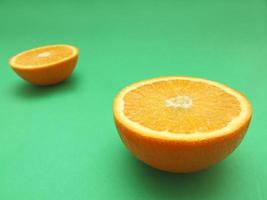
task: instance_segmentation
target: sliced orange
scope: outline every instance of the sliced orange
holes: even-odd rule
[[[122,90],[115,99],[113,107],[116,126],[122,140],[130,151],[139,159],[149,165],[158,169],[173,172],[191,172],[205,169],[223,159],[233,151],[240,143],[249,125],[252,114],[252,109],[248,100],[240,93],[222,84],[211,81],[198,78],[188,77],[163,77],[142,81],[131,85]]]
[[[34,84],[39,85],[50,85],[58,83],[67,79],[72,72],[77,62],[78,58],[78,50],[76,47],[68,45],[48,45],[50,46],[45,46],[28,50],[18,54],[11,58],[10,63],[13,70],[21,77],[27,81]]]

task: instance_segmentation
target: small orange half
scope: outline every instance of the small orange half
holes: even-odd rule
[[[237,91],[219,83],[203,79],[190,77],[162,77],[143,81],[131,85],[122,90],[115,99],[113,107],[115,122],[119,133],[122,140],[130,151],[139,159],[151,166],[163,170],[173,172],[191,172],[204,169],[218,162],[228,156],[240,143],[249,125],[252,114],[252,108],[247,98]]]
[[[9,63],[14,71],[21,77],[25,80],[33,84],[40,85],[49,85],[56,84],[63,81],[69,77],[73,70],[76,65],[78,58],[78,50],[76,47],[69,45],[50,45],[28,50],[18,54],[11,58]]]

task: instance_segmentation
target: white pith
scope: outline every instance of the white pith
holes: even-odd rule
[[[50,56],[51,54],[51,52],[43,52],[39,54],[36,56],[39,58],[46,58]]]
[[[181,108],[186,109],[191,107],[192,105],[192,99],[188,96],[178,96],[168,99],[165,100],[165,106],[169,108]]]

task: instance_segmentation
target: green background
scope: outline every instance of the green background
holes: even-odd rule
[[[87,1],[83,0],[61,1],[16,1],[0,0],[0,200],[71,200],[100,199],[132,200],[145,199],[149,200],[166,199],[223,199],[262,200],[267,199],[267,154],[266,141],[267,137],[265,127],[267,120],[266,92],[267,80],[267,2],[263,0],[200,0],[183,0]],[[254,111],[253,119],[247,135],[237,150],[227,159],[209,170],[198,173],[182,175],[167,173],[152,169],[135,159],[125,148],[119,138],[113,123],[112,110],[112,101],[117,92],[128,84],[144,79],[165,75],[184,75],[201,77],[224,83],[244,93],[252,103]],[[70,79],[64,83],[53,87],[35,87],[18,78],[8,65],[8,59],[21,51],[42,45],[66,43],[80,47],[80,57],[76,70]]]

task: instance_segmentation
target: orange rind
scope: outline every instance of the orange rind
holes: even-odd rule
[[[76,47],[69,45],[50,45],[28,50],[18,54],[11,58],[9,63],[14,71],[22,78],[27,81],[33,84],[38,85],[51,85],[59,83],[63,81],[69,77],[76,65],[78,58],[78,50]]]
[[[250,122],[252,114],[252,108],[250,103],[244,95],[237,91],[225,85],[215,82],[199,78],[173,76],[175,77],[163,77],[142,81],[131,85],[122,90],[116,97],[114,101],[113,108],[115,123],[120,136],[127,148],[139,159],[145,163],[155,168],[166,171],[180,173],[184,173],[198,171],[207,168],[224,159],[239,145],[245,134]]]

